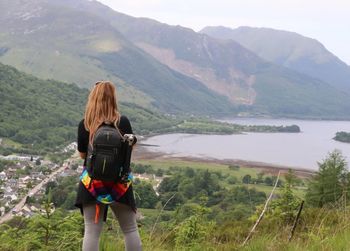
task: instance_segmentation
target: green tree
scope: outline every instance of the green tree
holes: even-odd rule
[[[67,209],[65,210],[70,210],[75,209],[76,192],[77,191],[71,191],[67,196],[67,197],[64,202],[62,206],[62,208]]]
[[[162,169],[158,168],[155,174],[157,177],[163,177],[164,173],[164,171]]]
[[[273,186],[273,179],[272,178],[268,176],[269,177],[265,177],[264,182],[265,184],[269,186]]]
[[[240,167],[239,165],[230,165],[227,167],[231,170],[235,171],[239,171]]]
[[[271,203],[270,210],[272,212],[273,216],[277,217],[282,218],[283,222],[287,223],[288,224],[292,222],[296,215],[298,207],[300,204],[301,200],[294,194],[293,190],[293,186],[294,186],[297,179],[294,173],[290,168],[285,176],[285,181],[283,187],[282,193],[279,199],[275,200]]]
[[[134,187],[133,187],[136,194],[137,194],[136,199],[137,206],[141,208],[155,208],[156,205],[159,200],[152,186],[149,182],[141,181],[138,183],[134,183]]]
[[[264,173],[263,172],[259,172],[257,175],[257,183],[263,183],[264,182],[264,178],[263,180]]]
[[[35,163],[37,166],[41,165],[41,161],[38,157],[38,159],[36,159]]]
[[[250,175],[248,174],[246,175],[242,178],[242,182],[245,184],[250,184],[252,179]]]
[[[340,151],[334,150],[333,152],[329,153],[327,157],[323,162],[319,163],[319,170],[315,176],[311,180],[308,186],[308,190],[306,196],[306,200],[309,205],[317,207],[322,207],[327,204],[336,202],[341,198],[345,191],[349,190],[349,181],[347,178],[348,176],[347,163],[344,158]]]
[[[207,220],[204,220],[207,213],[210,212],[210,209],[197,205],[191,205],[189,210],[192,212],[190,217],[187,218],[178,225],[175,229],[175,247],[179,250],[192,250],[193,247],[204,241],[206,237],[211,233],[214,227],[214,223]]]
[[[145,173],[146,169],[144,165],[140,164],[137,164],[133,166],[132,169],[134,173],[143,174]]]
[[[226,179],[229,184],[236,184],[237,182],[237,178],[235,176],[231,176],[231,175],[226,178],[228,179]]]

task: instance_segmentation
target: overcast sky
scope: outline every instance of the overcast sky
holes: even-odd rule
[[[166,23],[174,25],[180,25],[191,28],[197,31],[206,26],[221,25],[233,28],[243,26],[266,27],[293,31],[318,40],[325,45],[328,50],[350,65],[350,0],[98,0],[101,2],[120,12],[138,17],[148,17]]]

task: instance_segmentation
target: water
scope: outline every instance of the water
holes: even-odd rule
[[[182,134],[168,134],[152,137],[143,142],[146,144],[159,145],[159,147],[148,147],[147,149],[151,151],[162,152],[175,157],[184,156],[221,159],[228,159],[253,161],[285,166],[293,168],[300,168],[317,170],[318,166],[316,161],[321,161],[326,157],[328,152],[339,149],[349,162],[350,160],[350,144],[338,142],[332,139],[337,131],[345,131],[350,132],[350,121],[315,121],[284,119],[264,119],[246,118],[240,119],[224,120],[228,122],[249,125],[288,125],[297,124],[301,129],[302,133],[247,133],[240,135],[204,135]]]

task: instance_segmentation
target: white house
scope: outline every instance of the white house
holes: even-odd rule
[[[5,187],[4,188],[4,193],[13,193],[13,189],[11,187],[7,186]]]
[[[0,216],[3,216],[5,213],[5,207],[0,207]]]
[[[11,188],[16,188],[18,184],[18,181],[16,179],[12,179],[12,178],[8,180],[8,183]]]
[[[29,156],[12,155],[7,155],[9,156],[1,156],[2,159],[13,161],[15,160],[24,161],[30,161],[31,159],[31,157]]]
[[[77,149],[77,144],[78,143],[74,142],[70,144],[63,149],[63,153],[64,152],[72,151]]]
[[[5,172],[3,171],[1,172],[0,173],[0,180],[6,180],[7,178],[7,176]]]
[[[7,193],[5,190],[4,197],[5,198],[11,201],[17,200],[18,198],[15,193]]]
[[[19,183],[22,184],[20,183],[24,184],[27,184],[31,179],[31,177],[30,176],[27,176],[19,178]]]

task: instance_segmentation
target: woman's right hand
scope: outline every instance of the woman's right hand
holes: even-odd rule
[[[87,154],[83,152],[79,152],[80,157],[83,159],[85,159]]]

